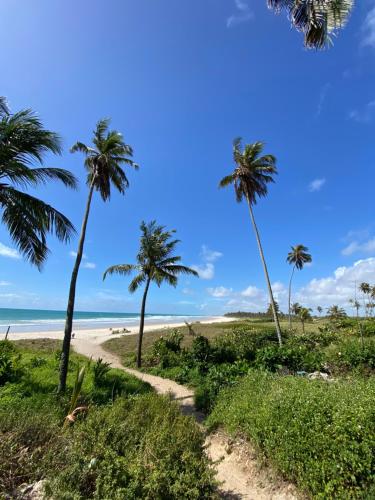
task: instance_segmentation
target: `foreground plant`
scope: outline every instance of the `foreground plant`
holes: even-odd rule
[[[171,240],[171,239],[176,230],[166,231],[164,226],[157,225],[156,220],[149,223],[142,222],[140,227],[141,231],[140,249],[136,259],[138,264],[121,264],[112,266],[107,269],[103,276],[103,281],[108,275],[117,274],[127,276],[134,272],[138,273],[133,279],[129,286],[129,292],[133,293],[143,284],[145,285],[143,294],[140,317],[140,324],[137,351],[137,367],[141,367],[142,361],[142,345],[146,305],[147,296],[151,282],[155,282],[159,288],[163,282],[165,282],[175,287],[178,282],[178,275],[183,274],[198,276],[196,271],[186,266],[179,264],[181,257],[172,255],[179,240]]]
[[[123,195],[130,184],[121,165],[128,165],[138,169],[138,166],[132,161],[133,151],[131,147],[125,143],[121,134],[115,130],[109,131],[109,120],[103,119],[98,122],[93,137],[94,148],[78,142],[71,148],[71,152],[81,152],[86,156],[84,164],[87,171],[87,183],[89,190],[81,231],[75,263],[73,268],[70,285],[60,367],[59,393],[65,391],[69,357],[75,300],[76,286],[80,264],[82,259],[87,226],[93,193],[98,190],[103,201],[109,201],[111,193],[111,185]]]
[[[46,238],[48,233],[55,234],[60,241],[68,242],[75,230],[72,224],[63,214],[47,203],[18,189],[30,187],[35,188],[54,180],[62,182],[64,186],[75,189],[77,185],[76,177],[70,172],[61,168],[30,167],[34,162],[43,165],[43,158],[46,153],[61,154],[61,140],[57,134],[44,128],[39,118],[29,109],[10,114],[5,98],[0,98],[0,205],[2,213],[2,221],[9,231],[11,237],[18,249],[25,258],[40,269],[49,252]]]
[[[278,13],[284,10],[287,12],[293,26],[304,34],[304,42],[306,47],[311,48],[321,49],[332,43],[332,38],[339,29],[343,28],[346,24],[354,5],[354,0],[268,0],[268,6]]]
[[[241,202],[245,198],[248,204],[251,219],[257,242],[267,284],[279,345],[282,345],[281,331],[276,307],[268,271],[258,229],[253,212],[253,207],[257,202],[257,198],[264,197],[268,194],[268,184],[274,182],[273,176],[277,174],[276,159],[273,155],[262,155],[264,144],[259,142],[242,146],[241,139],[237,137],[233,144],[233,158],[236,166],[233,172],[225,177],[220,182],[219,187],[225,187],[233,184],[237,202]]]
[[[292,271],[289,284],[288,308],[289,324],[289,328],[291,328],[291,292],[292,282],[295,270],[295,269],[302,270],[305,264],[312,262],[312,257],[308,252],[308,248],[301,244],[291,247],[291,251],[288,253],[287,260],[288,263],[293,265]]]

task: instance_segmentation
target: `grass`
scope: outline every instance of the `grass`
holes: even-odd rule
[[[260,330],[273,328],[273,322],[255,319],[244,319],[227,322],[206,324],[197,322],[192,324],[194,332],[198,335],[204,336],[211,341],[216,338],[226,334],[234,328],[246,328],[253,327]],[[103,344],[103,348],[110,352],[119,356],[125,366],[134,365],[138,336],[136,335],[124,335],[124,336],[108,340]],[[160,337],[165,336],[176,328],[171,326],[171,327],[156,330],[149,332],[145,332],[143,340],[143,353],[146,354],[150,351],[153,345]],[[194,337],[189,334],[188,327],[184,326],[177,329],[184,334],[184,336],[181,346],[188,349],[191,345]],[[306,323],[306,332],[315,332],[328,321],[324,319],[318,319],[311,323]],[[297,333],[302,333],[302,327],[300,321],[294,321],[292,324]],[[280,322],[282,330],[286,331],[289,325],[288,321],[284,320]]]
[[[7,381],[0,388],[0,498],[21,498],[20,486],[44,479],[47,492],[51,497],[65,499],[107,498],[200,499],[213,498],[215,487],[214,474],[203,448],[204,437],[194,420],[181,415],[177,404],[152,392],[149,385],[119,370],[110,370],[100,377],[94,377],[93,361],[87,371],[79,402],[88,406],[87,414],[79,415],[74,424],[63,428],[77,366],[81,366],[89,360],[72,352],[69,366],[67,395],[61,397],[56,394],[58,375],[60,341],[42,339],[0,344],[0,354],[11,359],[11,363],[4,366],[11,370]]]

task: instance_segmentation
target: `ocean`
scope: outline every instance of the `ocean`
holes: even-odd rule
[[[19,332],[62,331],[64,328],[66,311],[48,310],[0,308],[0,335],[5,332],[10,325],[10,332]],[[73,330],[108,328],[117,328],[129,326],[136,326],[139,322],[139,313],[119,313],[97,312],[89,312],[77,311],[74,313],[73,326]],[[146,314],[145,323],[179,323],[185,321],[195,321],[206,318],[202,316],[193,316],[170,314]]]

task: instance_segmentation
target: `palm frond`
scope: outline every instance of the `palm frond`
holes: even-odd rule
[[[134,277],[132,281],[130,283],[128,288],[130,293],[134,293],[139,287],[140,285],[146,281],[146,274],[143,272],[141,272],[141,273]]]
[[[115,265],[111,266],[104,272],[103,277],[103,281],[105,280],[108,275],[118,274],[119,275],[124,275],[126,276],[130,274],[135,270],[137,269],[137,266],[136,266],[132,264],[118,264],[120,265]]]

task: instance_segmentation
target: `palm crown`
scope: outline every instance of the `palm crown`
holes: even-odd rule
[[[97,124],[96,128],[93,133],[93,147],[88,146],[81,142],[77,142],[71,149],[71,153],[79,151],[86,155],[85,166],[88,172],[87,177],[87,184],[94,187],[101,195],[103,201],[107,201],[110,197],[111,193],[111,183],[122,195],[129,184],[125,173],[121,166],[126,164],[138,169],[138,165],[132,161],[133,151],[131,147],[124,142],[122,134],[114,130],[109,131],[110,120],[106,119],[102,119]]]
[[[312,262],[312,257],[308,252],[308,248],[301,244],[291,247],[291,252],[288,253],[287,260],[288,264],[294,264],[297,269],[300,270],[303,268],[304,264]]]
[[[69,171],[57,168],[31,168],[34,161],[42,166],[44,153],[50,152],[57,154],[61,154],[61,142],[58,135],[43,128],[41,121],[31,110],[23,110],[14,114],[10,114],[5,98],[0,98],[0,204],[2,211],[2,222],[8,227],[11,237],[23,255],[32,263],[40,267],[46,258],[48,253],[46,234],[52,232],[62,241],[68,241],[75,230],[73,226],[65,216],[51,206],[39,199],[19,190],[18,187],[34,187],[52,180],[59,180],[67,187],[76,188],[76,179]]]
[[[292,23],[298,30],[304,33],[304,39],[306,47],[322,48],[331,42],[331,36],[338,29],[344,27],[354,4],[354,0],[268,0],[268,6],[278,12],[285,9],[288,13]]]
[[[221,180],[219,186],[224,187],[234,183],[237,202],[241,202],[243,197],[247,198],[250,204],[256,204],[258,197],[263,197],[267,195],[268,189],[267,185],[274,182],[273,175],[277,174],[276,159],[273,155],[262,155],[264,144],[261,142],[257,142],[243,146],[240,138],[236,138],[233,144],[233,157],[236,167],[232,173]]]
[[[142,283],[149,281],[153,281],[159,286],[164,282],[176,287],[179,274],[188,274],[198,276],[196,271],[178,263],[182,260],[180,256],[172,256],[179,239],[171,239],[174,231],[166,231],[164,226],[157,225],[156,220],[149,223],[142,222],[140,227],[141,231],[140,249],[137,255],[137,264],[124,264],[112,266],[107,269],[104,274],[103,279],[112,274],[128,275],[134,272],[139,272],[132,280],[129,286],[129,292],[134,293]]]

